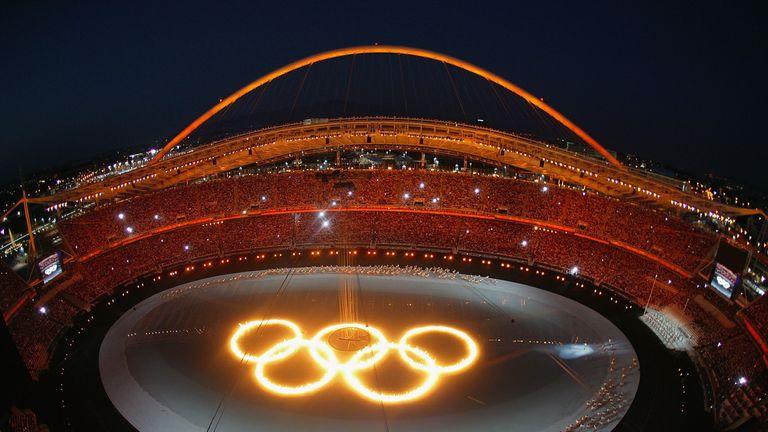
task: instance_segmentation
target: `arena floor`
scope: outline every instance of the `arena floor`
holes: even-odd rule
[[[640,376],[634,349],[619,329],[592,309],[556,294],[514,282],[437,273],[405,272],[383,268],[325,269],[307,269],[246,272],[204,279],[155,294],[126,312],[109,330],[99,352],[100,375],[106,392],[117,410],[139,431],[236,430],[304,430],[475,431],[480,430],[561,431],[580,422],[591,430],[611,430],[623,418],[636,393]],[[467,333],[479,348],[477,358],[463,370],[435,374],[433,385],[422,396],[405,401],[377,401],[354,390],[339,373],[320,388],[302,395],[285,395],[258,382],[254,363],[234,354],[229,343],[242,322],[287,319],[299,326],[307,340],[327,325],[356,322],[381,330],[391,342],[397,342],[406,330],[417,326],[442,325]],[[426,382],[428,373],[408,366],[393,348],[376,366],[354,373],[370,392],[402,395]],[[295,353],[265,367],[272,381],[287,386],[314,381],[327,372],[302,348]],[[443,366],[469,356],[469,349],[458,337],[435,333],[411,340]],[[260,327],[237,342],[259,354],[292,336],[279,325]],[[340,359],[348,359],[366,343],[346,350],[334,345]]]

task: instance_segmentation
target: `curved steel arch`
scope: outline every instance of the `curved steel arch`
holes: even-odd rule
[[[618,167],[622,167],[621,163],[614,157],[601,145],[588,134],[560,113],[550,106],[526,91],[505,79],[484,69],[459,59],[444,54],[417,48],[398,46],[376,45],[343,48],[316,54],[294,62],[280,68],[252,82],[221,101],[191,123],[163,147],[150,162],[150,165],[160,160],[175,146],[206,121],[222,110],[253,90],[285,74],[308,65],[325,60],[359,54],[401,54],[443,62],[465,70],[495,83],[516,94],[554,118],[582,139],[612,164]]]

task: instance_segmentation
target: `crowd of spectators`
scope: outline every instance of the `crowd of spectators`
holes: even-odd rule
[[[80,310],[75,306],[60,296],[57,296],[45,304],[46,312],[48,318],[61,327],[67,327],[72,325],[74,318]]]
[[[24,307],[13,318],[9,324],[9,330],[13,338],[19,353],[33,377],[47,368],[49,352],[62,329],[63,325],[51,319],[45,314],[40,313],[31,307]]]
[[[749,415],[759,415],[764,414],[765,408],[763,402],[768,395],[768,377],[766,373],[766,366],[759,350],[755,348],[754,342],[746,334],[738,333],[729,338],[698,347],[697,352],[700,361],[710,372],[710,382],[714,389],[714,393],[719,411],[716,415],[726,424]]]
[[[464,216],[435,213],[428,214],[403,211],[367,211],[357,210],[274,214],[208,221],[161,232],[152,236],[134,238],[124,244],[72,265],[71,271],[83,275],[82,282],[74,285],[71,294],[80,298],[86,304],[111,291],[115,286],[170,266],[208,257],[219,257],[262,248],[274,248],[346,245],[373,246],[421,247],[512,257],[522,262],[542,264],[568,272],[572,271],[619,290],[639,303],[659,307],[676,302],[680,304],[690,299],[689,282],[683,277],[652,261],[617,247],[572,233],[505,220],[477,218],[470,214]],[[51,311],[57,322],[69,323],[67,315],[77,311],[52,303]],[[690,305],[688,311],[705,313]],[[708,319],[704,315],[700,321],[706,327]]]
[[[716,241],[715,235],[673,216],[624,201],[575,189],[502,177],[433,171],[388,170],[342,170],[331,174],[314,171],[300,171],[277,174],[253,175],[206,181],[176,187],[97,208],[78,217],[60,222],[59,226],[75,252],[82,255],[105,248],[118,241],[181,222],[233,215],[262,210],[297,208],[415,207],[436,210],[468,212],[503,213],[515,217],[558,224],[596,237],[625,243],[663,258],[689,270],[695,269],[712,249]]]
[[[692,271],[704,260],[716,242],[716,236],[678,218],[634,204],[565,187],[498,177],[421,171],[347,170],[331,174],[304,172],[248,176],[186,185],[100,207],[58,225],[69,246],[80,256],[100,252],[70,265],[68,272],[82,275],[82,282],[72,285],[66,293],[90,304],[122,284],[175,265],[210,257],[221,257],[255,250],[348,245],[366,247],[432,248],[447,251],[502,256],[522,263],[543,265],[591,279],[599,286],[609,286],[640,304],[660,310],[668,306],[682,310],[701,337],[700,359],[723,381],[716,384],[721,398],[733,389],[732,379],[766,372],[757,349],[738,329],[725,329],[691,298],[708,295],[706,289],[655,261],[609,243],[619,241]],[[70,324],[78,309],[57,296],[46,317],[26,307],[14,319],[10,328],[30,369],[44,369],[47,350],[62,327]],[[765,330],[767,308],[765,300],[747,310]],[[5,293],[19,291],[8,275],[0,275],[0,293],[6,308]],[[531,223],[499,217],[499,213],[527,220]]]
[[[171,265],[205,257],[219,257],[261,248],[309,247],[344,245],[368,246],[420,247],[512,257],[522,262],[542,264],[589,277],[599,284],[605,284],[620,290],[643,305],[649,299],[652,306],[660,306],[689,298],[689,282],[683,277],[652,261],[607,243],[599,242],[571,233],[502,220],[476,218],[469,215],[426,214],[403,211],[320,211],[252,216],[209,222],[188,226],[131,242],[92,257],[83,266],[85,282],[78,285],[76,294],[87,303],[108,292],[116,285]]]
[[[768,343],[768,296],[764,295],[757,300],[751,303],[744,311],[744,313],[749,320],[751,324],[755,326],[757,331],[761,334],[764,340]]]
[[[44,424],[39,424],[36,414],[31,409],[20,409],[14,406],[10,410],[10,414],[7,425],[10,432],[48,432],[49,428]]]
[[[0,311],[6,311],[10,309],[22,295],[28,287],[22,279],[17,276],[15,272],[0,262]]]

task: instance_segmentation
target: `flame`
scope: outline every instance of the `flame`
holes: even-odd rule
[[[299,326],[291,321],[283,319],[269,319],[242,323],[232,335],[229,342],[230,349],[234,356],[242,361],[256,363],[254,374],[258,384],[267,391],[280,396],[302,396],[317,392],[333,381],[338,376],[342,377],[348,388],[367,400],[378,403],[393,404],[414,401],[424,397],[437,386],[443,375],[459,373],[467,369],[475,363],[479,355],[479,349],[475,341],[465,332],[452,327],[441,325],[431,325],[416,327],[407,330],[398,342],[390,342],[382,332],[374,327],[359,323],[344,323],[328,326],[320,330],[310,339],[305,339]],[[389,393],[377,391],[366,387],[357,376],[357,372],[374,367],[393,351],[398,353],[408,366],[425,374],[424,380],[414,388],[400,393]],[[324,369],[324,373],[318,380],[299,385],[289,386],[274,382],[265,371],[266,367],[292,356],[302,349],[307,349],[314,362]],[[441,365],[426,349],[408,343],[412,338],[427,333],[443,333],[453,336],[463,344],[467,354],[459,360],[451,364]],[[345,328],[355,328],[368,332],[376,341],[359,350],[346,361],[340,361],[327,341],[327,336],[333,332]],[[239,340],[250,331],[271,325],[278,325],[288,328],[294,334],[293,338],[281,341],[257,355],[241,350]]]

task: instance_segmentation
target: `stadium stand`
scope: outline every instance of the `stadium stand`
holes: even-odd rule
[[[45,370],[48,354],[61,330],[71,324],[81,309],[72,303],[92,304],[124,284],[176,265],[269,249],[333,247],[337,246],[415,248],[491,256],[525,265],[539,265],[567,275],[577,269],[579,275],[654,310],[680,310],[699,361],[710,371],[718,418],[725,422],[748,415],[758,415],[765,410],[766,366],[759,349],[740,327],[724,328],[700,305],[710,302],[732,320],[738,311],[699,286],[689,275],[708,257],[718,237],[672,215],[576,189],[510,178],[425,171],[345,170],[331,174],[310,171],[240,176],[185,185],[115,203],[106,204],[58,224],[61,233],[77,259],[69,265],[69,272],[82,278],[48,303],[49,313],[42,315],[28,307],[18,312],[9,327],[31,372]],[[9,271],[0,274],[0,291],[6,308],[24,284]],[[761,300],[746,312],[766,333],[766,302]],[[661,328],[675,343],[682,344],[679,333]],[[652,317],[659,326],[665,323]]]

